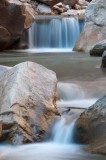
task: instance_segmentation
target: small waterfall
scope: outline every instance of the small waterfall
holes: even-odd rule
[[[72,144],[74,141],[74,132],[75,124],[75,120],[74,120],[71,122],[67,122],[67,121],[63,116],[62,119],[56,123],[53,129],[52,134],[52,140],[54,143],[67,144]]]
[[[49,48],[56,49],[72,49],[74,47],[75,43],[77,40],[79,36],[82,26],[77,18],[72,18],[74,17],[68,18],[60,18],[62,17],[55,18],[57,17],[47,18],[46,17],[40,18],[38,16],[38,18],[33,25],[31,29],[29,29],[29,48],[32,49],[36,48],[37,49],[51,49]]]

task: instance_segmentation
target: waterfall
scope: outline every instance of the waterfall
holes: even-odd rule
[[[37,49],[66,49],[72,49],[74,46],[79,36],[80,32],[82,28],[82,24],[80,25],[79,19],[71,17],[69,18],[54,17],[50,18],[39,18],[38,16],[38,18],[33,25],[29,30],[29,48],[32,49],[36,48]]]
[[[67,122],[67,121],[63,116],[62,119],[56,123],[54,127],[53,126],[52,137],[52,141],[55,143],[66,144],[70,144],[71,142],[71,145],[74,141],[74,132],[75,124],[75,120],[74,120],[71,122]]]

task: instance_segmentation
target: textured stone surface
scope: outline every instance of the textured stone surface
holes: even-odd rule
[[[92,1],[89,5],[86,11],[85,20],[85,25],[83,30],[74,48],[74,50],[79,51],[89,52],[92,47],[97,43],[101,41],[106,39],[106,17],[105,19],[106,15],[106,0],[92,0]]]
[[[90,151],[98,153],[106,154],[106,96],[104,96],[104,97],[98,100],[94,105],[87,109],[81,115],[77,122],[77,128],[79,139],[82,140],[82,141],[90,144]]]
[[[0,50],[2,50],[8,48],[10,46],[17,40],[22,36],[24,30],[29,28],[32,24],[34,20],[35,12],[33,8],[32,9],[31,1],[26,0],[20,1],[22,0],[15,0],[17,1],[11,0],[0,0]]]
[[[55,118],[56,112],[56,105],[55,107],[56,99],[56,90],[57,82],[56,75],[53,71],[49,70],[42,66],[38,64],[31,62],[25,62],[15,66],[11,69],[7,70],[0,80],[0,121],[2,121],[2,134],[0,139],[4,141],[7,141],[13,144],[19,144],[37,141],[42,141],[46,136],[49,132],[50,127],[49,127],[53,122]]]

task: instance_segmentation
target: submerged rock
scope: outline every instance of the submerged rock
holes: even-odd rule
[[[56,92],[57,80],[56,75],[53,71],[49,70],[42,66],[38,64],[31,62],[25,62],[17,65],[10,69],[3,75],[2,76],[0,80],[0,121],[2,121],[2,131],[1,135],[0,140],[4,141],[8,141],[10,143],[15,144],[19,144],[37,141],[42,141],[49,132],[50,127],[52,124],[55,118],[57,110],[56,109]]]
[[[106,49],[106,40],[104,41],[103,41],[95,45],[94,46],[90,51],[90,55],[93,56],[98,56],[102,57],[103,53]]]
[[[85,16],[85,25],[83,30],[74,48],[75,51],[80,51],[89,52],[90,50],[95,44],[100,42],[101,41],[106,39],[106,0],[93,0],[89,5],[86,11]]]
[[[6,49],[12,45],[15,42],[22,36],[24,30],[28,29],[32,24],[34,20],[35,16],[35,11],[32,6],[30,0],[29,1],[23,0],[24,1],[19,0],[15,1],[11,0],[0,0],[0,50],[2,50]]]
[[[90,145],[90,151],[103,154],[106,154],[106,96],[104,96],[104,97],[100,99],[93,105],[89,108],[85,110],[86,111],[82,113],[80,117],[77,121],[77,129],[78,135],[80,140],[86,143],[89,143]]]

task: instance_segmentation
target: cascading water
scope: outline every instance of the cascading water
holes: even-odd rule
[[[0,160],[43,160],[86,160],[105,160],[105,157],[101,156],[93,155],[88,153],[83,150],[83,146],[76,144],[75,143],[74,134],[75,122],[77,117],[77,113],[70,115],[69,113],[61,115],[61,119],[57,121],[53,128],[52,133],[51,141],[42,143],[40,143],[25,145],[15,147],[9,146],[0,147]],[[71,94],[71,99],[75,98],[76,100],[77,98],[75,95],[79,95],[78,97],[84,98],[84,92],[83,90],[81,96],[80,96],[79,88],[82,89],[76,84],[71,84],[71,83],[66,85],[63,83],[61,83],[61,90],[60,99],[61,97],[61,96],[65,90],[62,88],[64,88],[68,85],[70,89],[69,88],[68,92],[71,91],[70,93],[74,95],[73,96]],[[73,117],[72,118],[72,119],[69,118]],[[75,87],[75,91],[74,89]]]
[[[58,122],[56,123],[53,129],[52,134],[53,138],[52,136],[52,141],[55,143],[65,144],[69,144],[74,142],[74,132],[75,124],[75,120],[71,121],[73,122],[68,122],[68,124],[66,119],[62,117],[62,119]]]
[[[90,97],[87,90],[84,89],[84,88],[77,84],[71,83],[64,83],[60,82],[59,84],[58,82],[58,94],[60,99],[57,103],[57,106],[60,108],[70,107],[79,108],[87,108],[96,102],[97,98],[95,98],[95,96]]]
[[[37,49],[53,49],[53,51],[61,49],[63,49],[67,50],[67,49],[71,50],[75,44],[79,36],[81,29],[83,25],[80,25],[80,23],[78,19],[76,18],[70,17],[72,18],[63,18],[59,17],[45,18],[44,17],[40,18],[38,16],[38,18],[33,25],[31,29],[29,29],[29,48],[32,49],[36,48]]]

